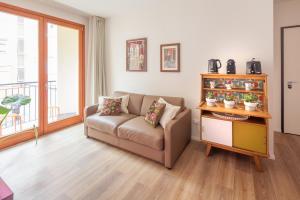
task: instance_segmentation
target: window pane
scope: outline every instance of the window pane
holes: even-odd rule
[[[75,116],[79,114],[79,31],[75,29],[49,23],[48,24],[48,52],[48,120],[49,123],[57,121]]]
[[[24,82],[24,68],[18,68],[17,71],[17,81],[20,82]]]
[[[34,125],[38,126],[38,103],[39,99],[38,90],[38,28],[38,21],[2,12],[0,12],[0,28],[1,26],[0,36],[0,106],[7,108],[9,111],[7,117],[5,113],[0,113],[0,122],[2,118],[4,120],[0,125],[0,137],[29,129],[31,129]],[[20,99],[31,99],[24,106],[17,102],[9,102],[2,101],[11,96],[16,96]]]

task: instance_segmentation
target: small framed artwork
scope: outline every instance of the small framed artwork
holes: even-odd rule
[[[180,72],[180,43],[176,43],[172,44],[165,44],[161,45],[160,50],[160,68],[161,72]]]
[[[147,38],[142,38],[138,39],[126,40],[126,71],[130,71],[145,72],[147,71]]]

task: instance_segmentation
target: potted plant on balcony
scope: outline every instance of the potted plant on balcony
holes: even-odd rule
[[[206,101],[208,106],[215,106],[216,101],[217,101],[215,96],[213,92],[208,92],[206,96]]]
[[[26,105],[30,103],[31,102],[31,98],[28,96],[21,95],[17,94],[19,95],[8,96],[3,99],[1,103],[1,104],[5,106],[9,106],[12,113],[19,114],[20,114],[20,108],[22,105]]]
[[[250,94],[245,94],[244,96],[244,100],[245,110],[250,111],[255,111],[258,104],[257,102],[258,98],[255,94],[249,93]]]
[[[230,94],[229,94],[225,96],[224,101],[225,108],[227,108],[232,109],[234,106],[235,105],[234,96]]]
[[[10,111],[11,110],[1,105],[0,106],[0,136],[2,132],[2,124],[5,120],[7,116]]]

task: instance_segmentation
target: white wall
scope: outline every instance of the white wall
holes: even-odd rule
[[[149,94],[176,96],[184,97],[187,106],[193,110],[193,119],[199,119],[199,112],[195,109],[199,102],[200,96],[200,73],[207,72],[207,61],[211,58],[221,58],[223,65],[230,58],[235,59],[237,64],[237,70],[240,74],[245,72],[245,66],[247,61],[254,57],[262,61],[263,71],[270,75],[270,85],[272,85],[273,67],[273,0],[228,0],[224,1],[216,0],[173,0],[171,5],[159,0],[159,5],[132,14],[121,16],[117,16],[107,19],[106,30],[106,39],[108,79],[109,91],[120,90]],[[126,63],[125,43],[127,39],[141,38],[139,37],[148,37],[148,72],[126,72],[125,62]],[[181,73],[160,73],[160,44],[172,43],[175,42],[181,42]],[[193,138],[199,139],[199,132],[194,124],[193,127]],[[270,134],[270,149],[271,157],[273,157],[273,134]],[[272,90],[270,90],[270,101],[272,98]],[[221,72],[225,72],[225,67],[222,67]],[[274,106],[271,100],[270,109]]]
[[[300,0],[291,0],[287,1],[281,0],[277,0],[274,6],[274,47],[275,51],[274,53],[275,57],[274,62],[275,60],[274,71],[274,79],[277,81],[274,81],[274,106],[275,104],[274,120],[273,120],[275,125],[274,129],[277,131],[281,131],[281,90],[280,91],[281,83],[281,59],[280,52],[281,54],[280,43],[280,27],[296,25],[300,25]]]

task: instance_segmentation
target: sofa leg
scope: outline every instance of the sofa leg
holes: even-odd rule
[[[212,146],[211,144],[207,144],[206,149],[206,156],[207,158],[210,154]]]

